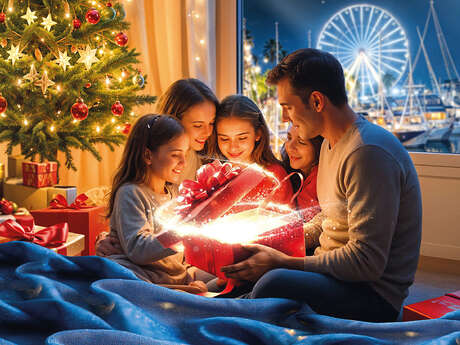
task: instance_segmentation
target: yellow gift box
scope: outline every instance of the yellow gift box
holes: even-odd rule
[[[8,175],[6,175],[10,178],[18,177],[22,178],[22,164],[25,159],[23,155],[15,155],[11,156],[8,156]]]

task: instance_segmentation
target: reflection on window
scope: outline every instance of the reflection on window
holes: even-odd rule
[[[328,51],[337,57],[344,69],[350,104],[356,112],[395,134],[410,151],[460,153],[460,48],[455,39],[460,28],[458,18],[452,13],[460,13],[460,1],[436,2],[429,0],[369,0],[366,4],[345,0],[317,0],[313,1],[295,0],[245,0],[243,19],[243,64],[244,68],[243,85],[244,93],[258,103],[267,118],[273,137],[274,144],[278,149],[285,137],[286,124],[282,122],[276,98],[276,89],[267,87],[265,80],[267,72],[288,53],[300,48],[312,47]]]

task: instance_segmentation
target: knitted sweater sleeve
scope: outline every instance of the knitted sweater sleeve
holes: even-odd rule
[[[126,256],[133,262],[139,265],[145,265],[176,253],[172,250],[164,247],[157,239],[157,234],[159,229],[155,229],[154,214],[155,210],[144,194],[141,189],[133,185],[124,185],[117,192],[114,205],[114,209],[111,217],[116,225],[116,229],[121,245]]]
[[[338,173],[338,186],[346,198],[348,214],[348,230],[349,240],[344,246],[315,256],[305,258],[304,265],[304,270],[330,274],[339,280],[350,281],[377,281],[381,276],[385,269],[398,217],[400,200],[401,187],[404,179],[401,167],[393,157],[380,147],[368,145],[360,147],[348,156]]]

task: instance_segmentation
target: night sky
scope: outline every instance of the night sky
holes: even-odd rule
[[[375,5],[382,8],[394,16],[403,27],[409,39],[409,45],[413,60],[419,46],[416,25],[423,31],[429,8],[429,0],[369,0],[365,1],[353,0],[244,0],[244,16],[246,20],[246,26],[254,37],[255,47],[253,52],[261,58],[264,43],[271,38],[275,38],[275,21],[279,22],[279,36],[280,42],[284,49],[290,52],[300,48],[308,47],[308,30],[311,30],[312,47],[316,47],[318,36],[323,26],[335,13],[348,6],[358,4],[366,4]],[[460,0],[435,0],[435,8],[448,45],[452,56],[456,64],[457,71],[460,71]],[[439,80],[447,78],[432,19],[430,19],[430,24],[425,43],[432,65]],[[422,55],[414,73],[414,83],[424,83],[427,87],[431,87],[425,61]],[[264,70],[272,66],[260,62],[261,66]]]

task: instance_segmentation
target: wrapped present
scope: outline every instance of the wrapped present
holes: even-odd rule
[[[37,209],[45,208],[49,205],[48,195],[48,191],[49,187],[37,188],[27,186],[23,185],[22,178],[8,178],[4,183],[4,197],[9,200],[14,202],[30,210]]]
[[[64,186],[54,185],[56,186],[48,187],[47,192],[47,203],[49,204],[52,200],[56,198],[57,195],[63,195],[68,203],[73,203],[75,200],[77,196],[77,188],[74,186]]]
[[[23,155],[10,155],[12,156],[8,156],[8,175],[6,175],[10,178],[19,177],[17,178],[22,178],[22,164],[24,160],[25,160]]]
[[[95,246],[96,238],[102,231],[108,231],[108,222],[105,216],[106,211],[105,207],[99,206],[93,207],[85,204],[84,196],[80,194],[72,204],[66,205],[62,203],[62,198],[59,198],[61,202],[55,200],[52,204],[54,208],[47,208],[39,210],[32,210],[31,212],[35,220],[35,223],[42,226],[47,226],[61,222],[67,222],[69,225],[69,231],[81,234],[85,236],[85,249],[82,255],[95,255]]]
[[[45,162],[41,163],[35,162],[22,162],[23,183],[24,185],[38,188],[43,187],[51,186],[57,184],[57,162]]]
[[[455,311],[460,310],[460,299],[455,298],[447,295],[408,305],[404,306],[403,311],[403,321],[411,321],[438,318],[448,313]]]
[[[186,261],[195,266],[221,278],[226,278],[219,268],[246,259],[251,254],[243,249],[241,243],[257,243],[269,246],[292,256],[305,256],[305,243],[301,218],[289,210],[261,208],[256,204],[243,205],[239,203],[244,197],[265,180],[266,176],[262,170],[254,166],[250,166],[242,170],[233,168],[229,163],[222,165],[218,162],[214,162],[201,168],[197,173],[197,181],[184,181],[180,188],[179,206],[178,210],[184,222],[197,230],[189,230],[191,234],[184,237],[183,243]],[[271,194],[278,184],[274,183],[267,195]],[[264,200],[260,200],[260,205],[265,205]]]
[[[24,227],[28,227],[33,228],[34,224],[34,220],[32,215],[28,214],[12,214],[10,215],[0,215],[0,224],[8,220],[12,220],[15,221]]]
[[[6,177],[5,176],[5,165],[2,163],[0,163],[0,198],[4,197],[3,196],[3,183]]]

